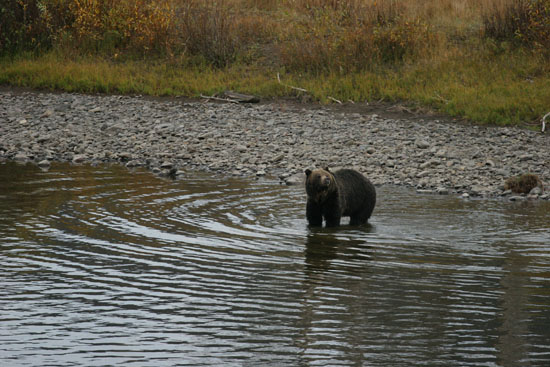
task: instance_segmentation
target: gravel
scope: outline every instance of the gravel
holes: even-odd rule
[[[315,167],[350,167],[361,171],[377,185],[389,184],[409,186],[424,194],[453,194],[463,197],[504,197],[519,201],[523,197],[504,190],[504,182],[508,177],[528,172],[536,174],[546,183],[550,183],[550,136],[538,132],[508,127],[483,127],[462,123],[445,122],[434,117],[415,117],[405,114],[389,116],[371,111],[358,112],[279,101],[262,104],[215,103],[174,99],[157,99],[127,96],[100,96],[60,93],[21,92],[7,89],[0,91],[0,159],[34,163],[47,170],[51,161],[72,162],[76,164],[97,164],[105,162],[118,162],[129,167],[146,167],[156,174],[176,176],[187,170],[212,171],[228,175],[275,178],[287,184],[301,184],[304,169]],[[528,197],[548,199],[549,195],[539,191]]]

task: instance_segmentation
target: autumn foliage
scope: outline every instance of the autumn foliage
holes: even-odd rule
[[[360,70],[374,63],[394,63],[427,56],[439,46],[469,37],[487,38],[534,50],[550,49],[550,0],[473,0],[428,2],[417,0],[402,1],[380,0],[220,0],[216,1],[202,0],[0,0],[0,53],[5,54],[56,48],[71,52],[100,54],[115,59],[123,57],[160,57],[206,63],[221,68],[236,62],[271,64],[290,70],[306,70],[315,72]],[[461,27],[451,23],[457,18],[468,27]]]

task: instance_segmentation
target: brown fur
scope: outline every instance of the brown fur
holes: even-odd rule
[[[374,208],[376,201],[376,193],[375,188],[369,180],[357,171],[346,169],[342,169],[333,173],[327,168],[324,169],[306,170],[306,183],[305,187],[307,193],[306,216],[310,226],[322,226],[323,220],[325,221],[327,227],[334,227],[340,225],[341,217],[345,216],[350,217],[350,225],[361,225],[366,223],[370,217]]]
[[[528,194],[534,187],[540,187],[543,191],[543,186],[542,182],[538,176],[534,174],[527,173],[519,176],[515,176],[510,178],[506,180],[504,187],[506,190],[510,190],[515,193],[519,193]]]
[[[311,173],[308,177],[308,181],[310,184],[306,186],[306,191],[309,197],[316,202],[324,202],[330,192],[335,192],[337,188],[334,176],[327,168],[325,169],[319,169],[311,171]]]

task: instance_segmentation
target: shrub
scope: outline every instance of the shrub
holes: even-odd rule
[[[537,175],[529,173],[520,175],[509,178],[505,181],[504,189],[509,190],[515,193],[520,193],[527,194],[536,187],[543,189],[543,185],[541,180]]]
[[[175,15],[171,0],[69,0],[69,6],[75,18],[72,24],[72,34],[78,47],[95,51],[113,51],[113,49],[124,49],[145,54],[150,52],[169,53],[176,46]]]
[[[202,57],[209,63],[215,66],[220,67],[226,66],[235,60],[238,50],[243,46],[240,42],[237,32],[238,26],[237,24],[238,20],[236,11],[222,1],[204,2],[206,1],[193,1],[191,0],[179,9],[179,20],[180,34],[184,42],[186,51],[193,55]]]
[[[236,6],[234,2],[228,1],[219,1],[189,0],[179,9],[180,14],[179,18],[180,36],[185,44],[186,51],[191,55],[203,57],[208,63],[218,67],[223,67],[232,63],[240,56],[260,45],[274,41],[279,28],[276,21],[251,9]]]
[[[510,41],[519,46],[523,46],[538,50],[544,50],[546,55],[550,55],[549,48],[550,50],[550,0],[519,0],[510,2],[504,9],[494,9],[483,16],[484,32],[485,36],[499,41]]]
[[[70,17],[67,11],[64,0],[0,0],[0,54],[15,53],[21,51],[35,50],[51,46],[54,29],[58,29],[64,26],[66,18]]]
[[[408,20],[397,12],[400,8],[394,7],[380,7],[373,5],[369,7],[360,7],[361,11],[353,14],[353,18],[342,15],[341,10],[334,10],[330,7],[315,10],[315,16],[303,21],[299,26],[293,28],[289,39],[283,39],[279,46],[281,64],[291,70],[304,70],[316,72],[345,71],[343,72],[364,70],[374,63],[389,63],[402,62],[408,58],[414,58],[423,54],[433,43],[435,36],[428,24],[419,19]]]
[[[523,43],[531,47],[538,49],[544,49],[548,52],[550,45],[550,0],[534,0],[527,3],[525,7],[526,9],[526,16],[522,14],[523,15],[516,33],[516,37]]]
[[[384,62],[397,62],[402,61],[407,57],[415,57],[419,55],[431,45],[432,45],[435,38],[427,24],[419,19],[410,21],[400,21],[389,26],[380,26],[375,29],[374,42],[378,59]]]

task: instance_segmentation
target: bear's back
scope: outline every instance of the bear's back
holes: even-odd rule
[[[374,185],[362,174],[352,169],[341,169],[333,173],[335,178],[341,200],[344,204],[345,211],[344,215],[348,215],[352,212],[364,207],[368,213],[368,217],[370,217],[376,202],[376,193]]]

